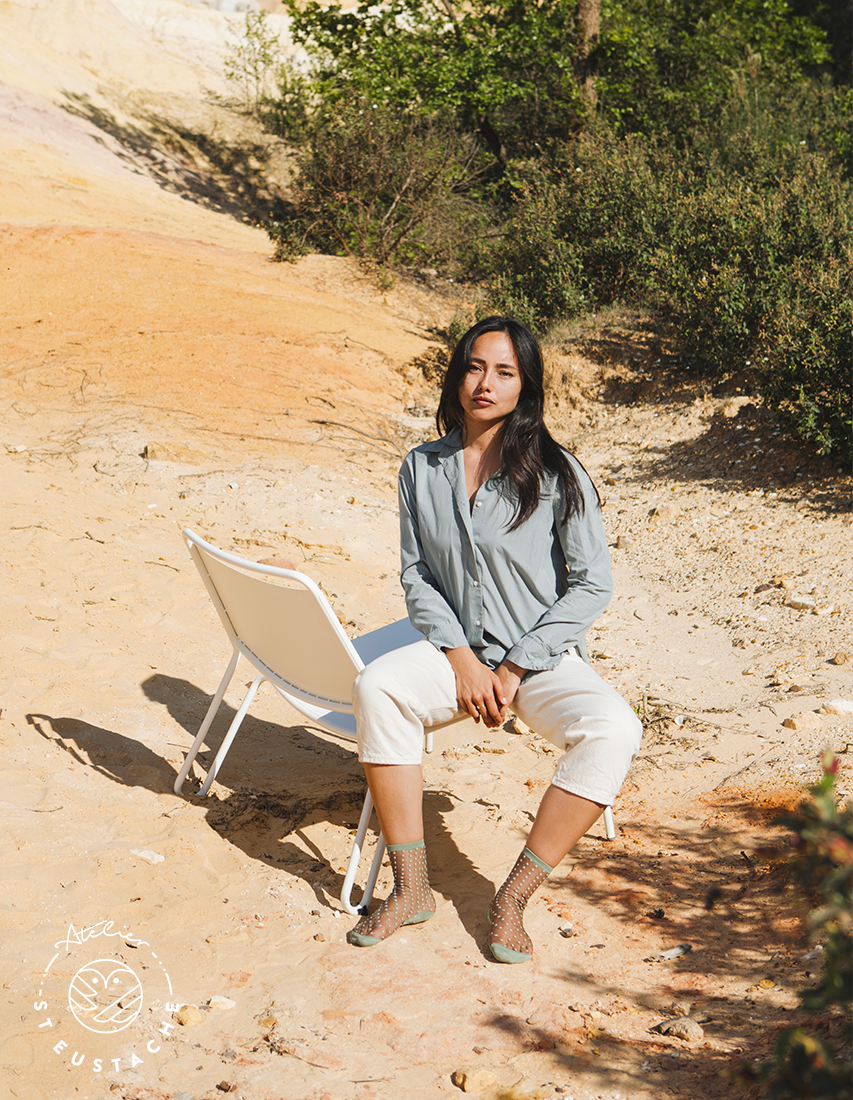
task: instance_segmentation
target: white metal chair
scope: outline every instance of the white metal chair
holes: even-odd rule
[[[299,572],[259,564],[214,547],[188,528],[182,534],[232,645],[233,652],[209,708],[173,787],[178,796],[243,655],[259,672],[245,694],[197,795],[206,796],[262,683],[267,679],[292,707],[325,730],[355,741],[356,729],[351,696],[352,682],[364,666],[382,654],[422,639],[407,619],[395,622],[350,641],[322,591],[309,577]],[[367,791],[342,889],[341,904],[348,913],[356,916],[371,900],[385,850],[385,838],[380,834],[360,908],[352,905],[351,894],[373,808],[372,796]],[[615,836],[611,809],[604,809],[607,838]],[[426,752],[432,752],[433,732],[453,722],[425,730]],[[267,578],[284,579],[288,585],[270,584]]]

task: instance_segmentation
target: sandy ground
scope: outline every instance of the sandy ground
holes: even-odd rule
[[[527,909],[537,952],[529,966],[499,967],[484,951],[483,909],[514,859],[553,767],[553,749],[520,725],[491,732],[466,723],[440,734],[426,766],[427,843],[439,914],[368,952],[347,946],[338,897],[364,785],[351,745],[318,731],[263,688],[209,799],[181,801],[171,787],[228,657],[228,645],[179,535],[185,525],[252,559],[281,552],[321,582],[353,635],[404,615],[397,577],[395,476],[401,452],[429,436],[435,394],[418,364],[462,300],[454,288],[399,283],[384,292],[350,263],[314,255],[294,267],[270,263],[266,234],[234,216],[242,209],[222,172],[162,135],[215,124],[229,136],[239,124],[215,104],[225,14],[173,0],[0,2],[0,129],[7,154],[0,179],[2,262],[0,419],[5,644],[0,662],[0,729],[4,745],[0,1063],[4,1094],[28,1100],[191,1100],[231,1094],[253,1100],[455,1095],[454,1071],[468,1070],[467,1089],[487,1097],[678,1098],[739,1095],[720,1072],[764,1056],[775,1029],[795,1018],[796,992],[818,968],[785,877],[754,853],[775,834],[768,822],[817,776],[824,748],[842,753],[841,787],[849,794],[853,718],[819,711],[834,699],[853,699],[849,630],[853,557],[849,479],[781,443],[754,400],[679,381],[672,360],[638,318],[611,314],[551,346],[553,431],[576,450],[602,489],[618,594],[589,639],[596,665],[643,713],[646,742],[615,807],[618,837],[608,844],[599,823]],[[85,979],[132,983],[141,979],[143,1008],[125,1029],[88,1030],[72,1015],[68,994]],[[236,677],[201,759],[209,763],[250,676]],[[649,1030],[683,1010],[702,1026],[686,1039]],[[691,949],[673,959],[652,958],[681,944]]]

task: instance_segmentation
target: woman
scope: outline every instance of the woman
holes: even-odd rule
[[[350,943],[372,947],[402,926],[428,920],[436,909],[428,878],[423,829],[421,762],[424,726],[448,721],[461,710],[492,729],[503,723],[509,706],[529,725],[565,750],[541,803],[524,849],[487,911],[490,950],[497,961],[526,962],[533,950],[521,919],[529,897],[615,797],[639,745],[641,727],[630,706],[588,666],[584,635],[611,598],[612,582],[598,495],[583,466],[556,443],[544,426],[543,362],[537,341],[525,327],[510,318],[490,317],[475,324],[456,346],[444,380],[436,421],[443,438],[416,448],[404,460],[399,479],[402,579],[410,619],[425,639],[379,658],[364,669],[353,686],[359,750],[394,874],[394,890],[376,911],[364,917],[349,935]]]

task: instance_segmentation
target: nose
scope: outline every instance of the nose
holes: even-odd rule
[[[486,370],[480,375],[476,392],[489,391],[491,388],[492,376],[490,371]]]

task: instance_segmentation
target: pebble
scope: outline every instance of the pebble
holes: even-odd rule
[[[228,1010],[236,1007],[236,1001],[223,995],[214,995],[208,1002],[211,1008],[215,1008],[223,1010]]]
[[[649,962],[668,961],[682,956],[692,951],[692,945],[688,944],[679,944],[673,948],[649,956],[642,961]]]
[[[665,1035],[670,1035],[688,1042],[700,1042],[705,1036],[704,1030],[698,1022],[687,1016],[683,1016],[670,1021],[664,1021],[650,1029]]]
[[[631,549],[635,544],[635,540],[629,536],[619,535],[616,541],[616,549]]]
[[[846,700],[841,697],[823,704],[820,709],[821,713],[843,716],[853,715],[853,701]]]
[[[850,660],[849,654],[843,650],[839,650],[830,661],[835,665],[839,666],[847,664]]]
[[[472,1069],[464,1067],[454,1071],[451,1078],[453,1084],[464,1092],[479,1092],[495,1084],[497,1080],[496,1076],[493,1072],[483,1069]]]
[[[191,1005],[183,1005],[174,1015],[175,1020],[182,1026],[193,1026],[199,1024],[205,1019],[205,1015],[197,1006]]]
[[[523,1078],[507,1089],[501,1090],[500,1094],[501,1100],[545,1100],[549,1093],[547,1088],[543,1086],[537,1085],[528,1079]]]
[[[559,926],[558,932],[565,938],[570,938],[575,934],[573,922],[567,922]]]
[[[156,864],[165,860],[164,856],[149,850],[131,849],[130,853],[151,864]]]
[[[688,1017],[692,1008],[691,1001],[675,1000],[670,1004],[670,1011],[673,1017]]]
[[[787,718],[782,723],[783,727],[795,730],[810,729],[819,727],[822,723],[819,715],[812,711],[798,713]]]
[[[789,597],[786,604],[793,609],[801,611],[812,610],[816,607],[816,601],[810,596],[800,594],[796,594]]]
[[[648,515],[650,524],[654,525],[662,521],[672,521],[678,514],[678,509],[673,503],[664,503],[650,509]]]

